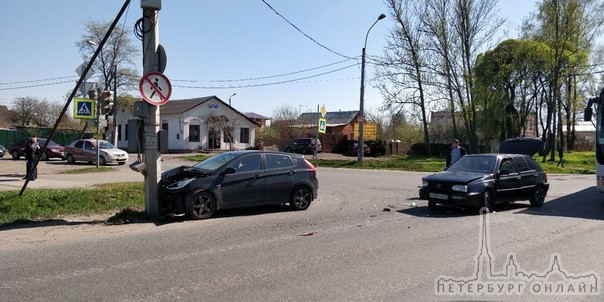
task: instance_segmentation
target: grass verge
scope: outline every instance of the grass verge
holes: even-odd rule
[[[322,159],[314,160],[309,160],[315,165],[319,167],[348,168],[361,169],[376,169],[395,170],[425,172],[437,172],[442,171],[445,167],[445,158],[439,157],[431,157],[416,155],[401,155],[374,159],[365,159],[361,165],[356,159],[344,160],[326,160]],[[546,173],[551,174],[595,174],[595,152],[567,152],[564,158],[564,167],[558,165],[559,161],[557,157],[552,161],[548,155],[545,159],[539,156],[534,157],[536,161],[540,164]]]
[[[144,212],[144,200],[143,183],[125,183],[123,184],[108,184],[95,187],[91,189],[78,188],[68,189],[32,189],[25,191],[23,195],[19,196],[19,191],[0,191],[0,225],[4,225],[48,219],[68,215],[80,215],[104,213],[112,211],[122,212],[126,210],[130,219],[140,216],[140,212]],[[127,219],[119,216],[114,219]]]

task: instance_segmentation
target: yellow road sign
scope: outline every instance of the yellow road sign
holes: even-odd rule
[[[74,103],[73,117],[79,119],[94,119],[95,117],[95,100],[91,99],[75,98]]]
[[[326,133],[326,119],[322,118],[320,118],[319,121],[319,132],[322,133]]]
[[[376,140],[377,138],[377,124],[373,123],[364,123],[363,126],[364,126],[363,133],[363,140]],[[359,124],[355,122],[354,126],[353,139],[357,139],[359,135]]]

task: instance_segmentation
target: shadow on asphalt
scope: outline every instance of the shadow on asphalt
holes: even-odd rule
[[[0,174],[0,177],[5,177],[16,178],[18,179],[6,179],[0,180],[1,181],[7,182],[10,181],[19,181],[26,175],[24,174]]]
[[[546,202],[542,207],[531,207],[528,201],[522,201],[515,203],[499,204],[494,208],[495,212],[503,212],[519,210],[513,214],[517,214],[568,217],[576,218],[600,220],[604,220],[604,195],[599,193],[594,186],[571,194],[556,198]],[[427,202],[423,201],[424,206],[411,207],[397,212],[419,217],[436,218],[443,218],[465,216],[478,214],[478,210],[473,208],[463,208],[440,205],[435,209],[431,209],[427,206]]]
[[[146,217],[143,211],[135,211],[127,216],[130,218],[123,218],[123,214],[119,213],[105,220],[90,220],[88,219],[80,221],[59,219],[51,219],[35,221],[21,221],[4,225],[0,225],[0,231],[7,230],[35,228],[54,226],[72,226],[98,224],[107,226],[129,224],[147,224],[151,223],[157,226],[188,221],[193,221],[185,216],[174,217],[168,216],[158,219],[151,219]],[[281,206],[269,205],[265,206],[223,210],[216,212],[210,219],[244,216],[251,216],[293,211],[288,206]]]
[[[221,218],[237,217],[248,216],[253,216],[294,211],[288,207],[290,206],[282,205],[265,205],[267,206],[250,207],[231,209],[221,210],[213,214],[209,219],[209,220]],[[169,223],[187,221],[194,221],[184,216],[177,217],[167,217],[162,219],[162,223]]]
[[[543,207],[537,208],[530,207],[514,214],[553,216],[578,218],[600,220],[604,220],[604,195],[598,192],[595,186],[593,186],[583,190],[557,198],[545,203]]]

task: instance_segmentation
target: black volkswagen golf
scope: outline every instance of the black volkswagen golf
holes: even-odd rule
[[[451,165],[443,172],[433,174],[422,178],[422,184],[419,190],[420,199],[428,200],[429,207],[434,208],[438,204],[444,204],[463,207],[471,207],[492,209],[495,204],[523,200],[529,200],[531,205],[539,207],[543,205],[549,186],[546,174],[541,167],[532,157],[542,145],[538,139],[517,138],[505,141],[500,146],[500,152],[506,153],[480,154],[466,155],[461,158]]]
[[[318,181],[314,165],[307,160],[302,155],[268,151],[246,150],[221,153],[211,157],[192,166],[181,166],[162,173],[160,184],[160,206],[163,214],[176,215],[186,215],[193,219],[205,219],[211,217],[216,211],[224,209],[288,203],[293,210],[306,210],[317,196],[318,192]]]

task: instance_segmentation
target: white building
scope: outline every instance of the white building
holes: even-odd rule
[[[180,151],[206,149],[223,150],[240,150],[255,145],[255,135],[258,125],[252,120],[215,96],[178,100],[171,100],[160,108],[161,129],[167,131],[168,145],[168,151]],[[128,133],[136,133],[128,129],[128,120],[137,119],[128,112],[118,112],[118,147],[126,149],[128,145]]]

